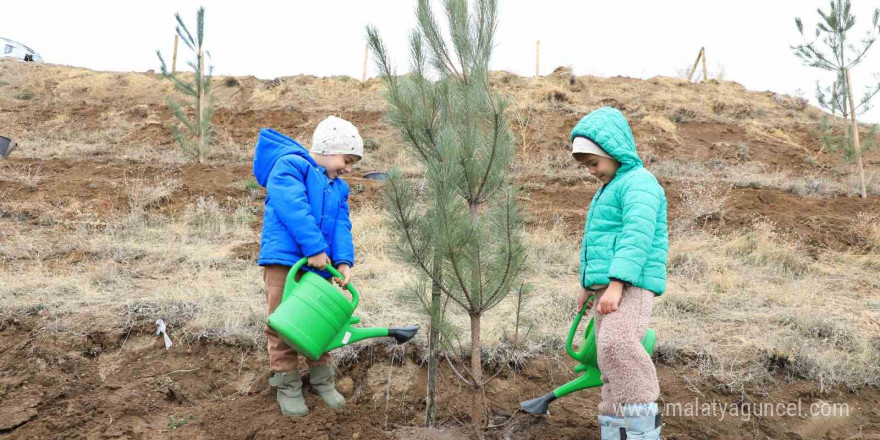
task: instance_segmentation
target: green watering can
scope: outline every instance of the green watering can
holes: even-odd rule
[[[420,326],[414,325],[398,328],[359,328],[351,326],[361,321],[359,317],[352,316],[359,302],[359,295],[353,284],[349,283],[346,288],[351,294],[352,298],[350,302],[333,284],[316,273],[306,272],[297,283],[295,276],[307,261],[304,257],[292,267],[287,277],[281,303],[266,320],[267,325],[274,330],[287,345],[312,360],[318,360],[323,353],[364,339],[378,337],[393,337],[397,343],[408,342],[417,332]],[[329,265],[325,268],[335,277],[344,278],[336,269]]]
[[[526,401],[521,402],[521,408],[525,411],[532,414],[546,414],[550,403],[558,398],[568,394],[588,388],[602,386],[601,375],[597,361],[597,354],[593,319],[591,318],[585,331],[584,339],[580,346],[579,351],[575,352],[572,347],[572,343],[579,324],[586,310],[587,301],[577,315],[570,329],[566,344],[566,350],[570,357],[581,363],[574,368],[575,373],[584,373],[579,377],[562,385],[546,395]],[[656,331],[648,328],[641,343],[649,355],[653,354],[654,347],[656,340]]]

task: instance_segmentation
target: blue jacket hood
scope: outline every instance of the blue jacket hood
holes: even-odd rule
[[[320,168],[304,147],[295,140],[272,129],[266,128],[260,130],[258,141],[256,143],[253,166],[253,172],[257,181],[261,186],[265,187],[271,172],[277,161],[283,156],[293,154],[304,158],[314,166]]]

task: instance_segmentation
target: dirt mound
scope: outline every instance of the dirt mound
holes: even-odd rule
[[[790,170],[814,169],[817,165],[838,166],[841,158],[821,150],[815,128],[823,115],[818,109],[800,104],[798,99],[769,92],[752,92],[733,82],[709,81],[697,84],[673,78],[658,77],[647,80],[620,77],[604,78],[571,75],[570,70],[559,69],[550,76],[533,79],[498,72],[491,75],[500,92],[512,100],[510,120],[525,153],[519,159],[532,160],[534,155],[554,154],[565,148],[570,129],[579,118],[594,108],[609,105],[621,109],[631,121],[641,152],[662,159],[735,162],[757,162]],[[170,132],[171,116],[163,100],[172,90],[171,83],[155,73],[110,73],[62,66],[25,64],[0,60],[0,76],[7,84],[0,87],[0,106],[8,123],[3,133],[19,142],[20,154],[35,157],[75,158],[107,155],[147,159],[150,155],[139,149],[176,149]],[[308,75],[263,81],[252,77],[219,77],[214,79],[217,108],[213,121],[217,151],[251,146],[260,127],[272,127],[305,141],[317,123],[330,113],[352,120],[366,137],[391,140],[392,147],[402,144],[394,129],[380,119],[385,110],[381,82],[373,79],[364,83],[345,77],[316,78]],[[880,162],[880,150],[875,149],[864,158],[870,168]],[[215,155],[216,160],[243,160],[242,156]],[[844,120],[834,119],[835,129],[843,128]]]
[[[388,351],[383,344],[365,347],[358,363],[340,366],[339,387],[348,400],[347,410],[336,412],[329,409],[306,387],[310,416],[300,419],[280,416],[268,380],[266,355],[257,347],[234,346],[205,340],[191,345],[178,341],[168,352],[159,338],[151,337],[149,327],[110,330],[97,328],[82,335],[46,332],[46,316],[17,316],[0,322],[0,438],[118,438],[141,439],[165,438],[426,439],[464,438],[464,430],[454,420],[466,420],[468,395],[448,368],[441,368],[439,407],[441,419],[452,421],[440,430],[422,430],[425,370],[419,367],[413,349]],[[755,416],[747,420],[738,417],[666,415],[664,433],[671,438],[685,439],[766,437],[844,439],[856,434],[880,435],[880,393],[872,389],[856,394],[815,395],[815,385],[782,379],[761,400],[774,403],[802,401],[803,407],[826,400],[848,404],[850,413],[843,423],[827,418]],[[570,360],[558,363],[550,359],[537,359],[517,371],[506,369],[487,387],[494,426],[487,431],[487,438],[522,439],[598,439],[595,409],[599,398],[598,390],[583,391],[554,402],[549,417],[537,417],[518,412],[518,402],[542,394],[572,377]],[[699,390],[687,378],[692,372],[678,367],[660,366],[658,370],[662,385],[661,403],[715,402],[741,406],[753,402],[740,401],[741,396],[727,396]],[[822,431],[819,436],[805,434],[805,430]]]

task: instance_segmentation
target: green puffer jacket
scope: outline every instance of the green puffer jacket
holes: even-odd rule
[[[657,295],[664,293],[666,288],[666,269],[668,246],[667,215],[667,202],[664,191],[657,180],[644,166],[637,154],[635,140],[626,119],[620,111],[606,106],[582,118],[572,130],[570,139],[580,136],[590,139],[618,161],[621,165],[612,181],[602,187],[592,199],[587,216],[581,254],[580,281],[583,287],[607,285],[612,278],[652,291]]]

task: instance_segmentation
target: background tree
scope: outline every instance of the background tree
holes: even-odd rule
[[[482,314],[496,305],[516,286],[524,261],[523,227],[510,174],[514,141],[505,113],[507,103],[490,85],[489,66],[497,23],[497,0],[477,0],[471,9],[466,0],[444,0],[443,5],[448,22],[448,37],[442,33],[428,0],[419,0],[417,8],[418,28],[410,34],[411,73],[396,77],[384,45],[375,27],[367,27],[367,37],[382,78],[387,88],[388,119],[401,133],[411,154],[425,169],[424,189],[413,188],[413,183],[398,170],[392,171],[385,187],[391,219],[397,234],[397,255],[416,269],[420,281],[414,284],[415,295],[423,295],[429,308],[440,310],[446,300],[462,308],[470,318],[470,371],[459,377],[471,386],[473,395],[471,417],[476,429],[484,425],[484,380],[482,374],[480,324]],[[439,328],[439,314],[432,314],[432,327],[428,338],[434,339]],[[429,341],[431,362],[437,363],[436,342]],[[430,301],[424,292],[431,287]]]
[[[859,64],[876,41],[880,27],[880,8],[876,8],[872,15],[872,24],[859,44],[849,42],[847,33],[855,26],[856,18],[851,12],[851,0],[831,0],[829,13],[825,13],[822,9],[816,9],[821,19],[816,25],[814,41],[807,41],[804,34],[803,23],[800,18],[794,18],[797,28],[805,42],[792,48],[796,56],[802,60],[806,65],[834,72],[836,76],[835,84],[826,92],[819,86],[817,92],[819,104],[835,113],[838,109],[844,117],[849,117],[852,121],[852,136],[846,136],[845,145],[852,143],[859,174],[860,190],[862,197],[866,197],[866,192],[861,154],[859,144],[857,115],[868,110],[870,99],[880,91],[880,80],[876,86],[869,87],[857,106],[855,102],[848,70]],[[820,43],[826,47],[819,48]]]
[[[213,67],[206,66],[205,62],[204,41],[204,23],[205,7],[200,7],[197,13],[197,22],[195,38],[188,29],[179,13],[175,15],[177,22],[176,33],[188,48],[194,52],[196,59],[187,63],[193,70],[193,80],[189,81],[178,76],[176,72],[169,72],[160,51],[156,50],[160,62],[162,75],[173,81],[176,90],[191,98],[194,110],[193,117],[189,116],[184,108],[171,96],[166,96],[166,103],[176,118],[176,122],[172,128],[173,135],[185,156],[197,159],[200,164],[209,153],[209,149],[211,134],[210,128],[211,120],[214,110],[214,98],[211,92],[211,77]]]

